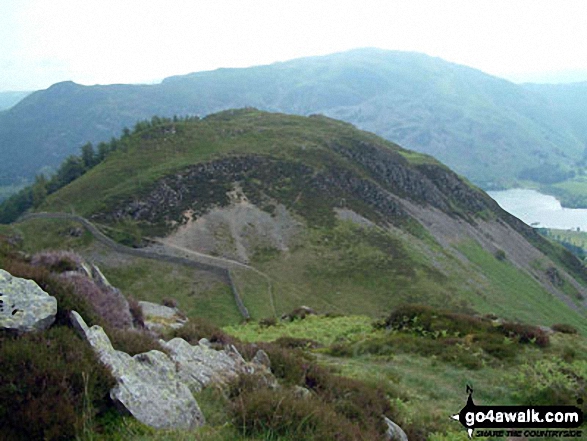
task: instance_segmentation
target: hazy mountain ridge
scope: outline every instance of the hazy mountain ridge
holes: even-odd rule
[[[10,108],[19,102],[28,95],[33,92],[23,91],[5,91],[0,93],[0,111]]]
[[[120,85],[87,87],[70,83],[59,83],[44,91],[36,92],[8,111],[0,114],[0,142],[8,160],[0,171],[0,182],[6,185],[23,177],[30,179],[43,166],[56,166],[67,154],[76,153],[82,143],[108,140],[125,126],[132,127],[136,121],[156,115],[166,116],[191,114],[204,115],[228,108],[251,106],[266,110],[303,114],[320,113],[350,122],[412,149],[433,155],[473,181],[487,187],[513,184],[523,170],[545,165],[570,171],[583,155],[584,145],[577,133],[578,125],[567,122],[568,114],[554,108],[541,95],[523,87],[469,68],[420,54],[366,49],[319,57],[312,57],[264,66],[240,69],[222,69],[168,78],[160,84],[145,86]]]

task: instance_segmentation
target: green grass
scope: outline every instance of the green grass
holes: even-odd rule
[[[584,316],[568,307],[561,301],[548,292],[535,280],[531,276],[515,267],[507,260],[500,260],[473,241],[463,241],[456,248],[466,256],[469,261],[475,265],[480,274],[484,275],[486,280],[479,279],[478,282],[483,295],[471,296],[471,301],[475,309],[484,313],[493,313],[506,318],[538,325],[549,325],[563,321],[576,327],[583,333],[587,335],[587,324]],[[528,305],[533,305],[529,309]]]
[[[515,358],[504,360],[498,364],[486,364],[477,369],[470,369],[434,356],[423,356],[414,352],[396,351],[383,356],[360,354],[348,357],[334,357],[322,348],[312,351],[318,358],[320,364],[330,366],[339,374],[382,386],[389,394],[398,419],[407,426],[412,425],[421,429],[428,439],[445,440],[465,440],[466,433],[457,422],[450,420],[449,416],[457,413],[466,403],[466,386],[471,385],[474,389],[475,403],[482,405],[506,405],[525,404],[523,394],[526,387],[520,386],[519,379],[524,371],[523,365],[527,364],[531,366],[542,360],[587,360],[587,340],[582,336],[555,333],[551,338],[551,344],[545,348],[539,348],[532,345],[519,345]],[[314,340],[325,346],[338,342],[357,343],[384,335],[385,331],[375,331],[370,327],[368,318],[363,316],[349,316],[333,318],[322,316],[309,316],[302,320],[291,322],[280,322],[277,326],[262,327],[255,323],[224,327],[225,331],[246,341],[272,341],[285,336]]]
[[[372,331],[371,323],[372,319],[365,316],[326,317],[311,315],[302,320],[296,320],[290,323],[279,321],[277,325],[267,327],[261,325],[257,322],[251,322],[243,325],[223,327],[226,332],[237,337],[241,340],[247,342],[271,342],[281,337],[288,336],[305,339],[310,339],[322,345],[327,346],[338,340],[345,340],[350,337],[357,338]]]
[[[587,208],[587,176],[579,175],[571,179],[543,188],[545,193],[552,194],[558,198],[563,206],[573,208]]]
[[[72,249],[76,250],[85,248],[93,242],[93,236],[80,224],[76,222],[57,219],[32,219],[6,227],[11,231],[23,239],[23,250],[30,253],[48,249]]]
[[[177,301],[179,309],[189,317],[204,317],[219,325],[239,323],[242,319],[239,313],[229,286],[206,273],[187,267],[139,258],[133,258],[123,263],[104,264],[100,266],[103,272],[112,284],[120,289],[127,296],[132,296],[139,300],[144,300],[159,303],[166,298],[172,298]]]
[[[573,247],[577,247],[573,251],[578,257],[587,256],[587,232],[581,231],[562,230],[556,229],[547,229],[545,235],[549,238],[554,240],[562,244],[567,244]]]
[[[420,253],[423,249],[439,255],[434,257],[446,261],[447,265],[455,267],[428,237],[422,239],[400,232],[384,232],[380,229],[366,228],[347,222],[337,221],[335,228],[310,229],[306,238],[288,252],[276,254],[271,260],[262,259],[254,264],[271,278],[275,309],[278,316],[302,305],[311,307],[321,312],[364,314],[375,317],[401,303],[412,302],[459,306],[464,296],[461,288],[456,289],[452,282],[432,267]],[[272,315],[265,287],[259,282],[256,294],[261,297],[259,307],[253,307],[251,313],[254,320]],[[245,293],[245,304],[249,307],[250,302]]]
[[[265,317],[272,317],[278,315],[275,309],[276,297],[273,282],[265,277],[251,270],[243,269],[236,269],[231,271],[233,282],[236,286],[240,296],[252,319],[257,319]]]

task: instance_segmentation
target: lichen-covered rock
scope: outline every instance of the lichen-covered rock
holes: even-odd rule
[[[182,315],[178,309],[145,301],[138,301],[143,313],[145,326],[151,331],[161,330],[166,328],[171,329],[178,329],[185,325],[187,319]]]
[[[124,352],[115,350],[103,329],[98,326],[88,327],[82,317],[76,312],[72,310],[71,319],[73,325],[85,340],[89,342],[103,364],[109,367],[118,384],[110,392],[112,399],[121,407],[125,409],[141,422],[154,428],[177,429],[189,429],[203,425],[205,421],[204,417],[197,403],[189,389],[179,376],[174,362],[164,353],[154,350],[132,357]]]
[[[31,280],[14,277],[9,273],[0,269],[0,328],[11,330],[20,333],[47,329],[54,322],[57,311],[57,300],[41,289],[35,282]]]
[[[388,418],[384,416],[384,420],[388,427],[386,434],[389,441],[408,441],[408,437],[401,427]]]
[[[257,352],[251,361],[251,363],[263,366],[268,369],[272,368],[271,367],[271,362],[268,355],[267,354],[264,350],[261,349],[257,351]]]
[[[175,338],[167,342],[160,340],[161,345],[168,350],[171,358],[178,368],[178,373],[181,379],[194,391],[200,391],[202,388],[211,383],[218,383],[223,384],[241,374],[252,371],[251,367],[242,357],[235,348],[230,347],[221,351],[214,350],[207,346],[201,344],[193,346],[181,338]]]

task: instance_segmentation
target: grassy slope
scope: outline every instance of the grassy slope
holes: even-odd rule
[[[480,405],[529,405],[528,391],[533,388],[565,386],[566,380],[553,373],[537,378],[525,375],[537,364],[555,365],[563,360],[585,379],[587,344],[585,337],[557,333],[551,337],[551,344],[544,349],[530,345],[521,345],[516,349],[514,358],[484,365],[477,369],[469,369],[436,357],[426,357],[400,347],[387,355],[356,354],[344,357],[329,355],[329,347],[333,344],[360,342],[376,339],[389,334],[386,330],[373,330],[369,318],[362,316],[331,317],[310,316],[305,319],[279,323],[268,328],[253,322],[237,326],[224,327],[224,330],[245,342],[271,342],[282,336],[312,340],[320,346],[316,349],[304,349],[315,356],[320,364],[330,367],[339,374],[377,385],[389,394],[396,419],[405,424],[417,426],[423,438],[435,441],[464,441],[468,438],[463,428],[449,417],[459,411],[466,403],[466,385],[473,386],[475,402]],[[195,434],[182,431],[154,431],[131,419],[116,419],[103,436],[95,433],[96,439],[131,440],[164,440],[181,441],[194,439],[209,441],[252,439],[242,437],[234,425],[226,422],[227,414],[215,390],[209,388],[196,396],[208,419],[208,426]],[[294,441],[285,435],[281,441]]]
[[[475,306],[480,312],[492,313],[522,322],[548,326],[563,321],[579,328],[583,333],[587,335],[587,322],[582,314],[569,308],[561,301],[550,294],[536,281],[526,274],[522,272],[506,260],[502,261],[484,250],[476,243],[470,241],[459,244],[458,248],[479,270],[487,279],[479,283],[480,290],[475,298]]]
[[[393,392],[402,418],[420,423],[423,428],[437,432],[437,439],[467,439],[460,436],[462,428],[447,417],[461,410],[466,400],[466,385],[472,385],[475,391],[476,404],[527,404],[520,396],[523,392],[516,380],[521,374],[523,364],[532,365],[541,360],[555,360],[572,353],[584,361],[587,348],[586,337],[557,334],[551,338],[551,345],[545,349],[521,347],[514,359],[495,365],[486,365],[480,369],[472,370],[432,357],[426,357],[413,353],[403,353],[399,349],[389,356],[357,355],[350,357],[332,357],[323,349],[315,350],[321,363],[332,366],[342,374],[383,385]],[[273,341],[280,337],[287,336],[313,340],[326,347],[335,342],[359,342],[385,334],[386,331],[374,331],[369,325],[369,319],[359,316],[331,318],[311,316],[304,320],[264,327],[254,323],[224,328],[226,331],[246,341]],[[447,431],[451,434],[444,437],[439,434]]]
[[[258,254],[252,264],[270,276],[269,281],[250,271],[235,272],[235,279],[253,319],[279,315],[301,304],[306,304],[323,311],[379,315],[402,303],[416,302],[461,309],[472,309],[487,313],[494,312],[538,324],[548,324],[567,321],[587,332],[584,318],[564,305],[523,272],[507,262],[502,263],[473,243],[463,244],[457,249],[470,260],[471,266],[465,265],[424,233],[389,232],[378,237],[377,232],[340,222],[334,227],[310,229],[303,240],[287,253],[272,253],[269,260]],[[228,154],[264,154],[306,163],[321,168],[325,157],[362,175],[363,171],[327,152],[322,145],[333,140],[351,139],[384,145],[399,152],[412,164],[437,164],[432,158],[408,151],[365,132],[359,132],[348,124],[321,117],[313,118],[279,115],[250,110],[219,113],[200,121],[177,123],[175,135],[162,128],[132,135],[125,140],[127,147],[115,153],[102,164],[47,199],[41,210],[72,211],[87,216],[107,210],[150,189],[156,180],[194,163],[222,157]],[[127,267],[129,276],[120,268],[104,269],[121,286],[141,298],[159,298],[164,294],[141,293],[140,277],[147,274],[150,263],[137,263]],[[224,324],[235,318],[229,298],[226,293],[201,300],[204,311],[211,311],[218,301],[223,313],[205,313]],[[190,290],[180,289],[183,294]]]
[[[229,117],[235,112],[214,115],[198,122],[177,123],[177,135],[160,134],[153,139],[149,133],[147,139],[137,136],[130,137],[127,148],[116,152],[100,165],[69,186],[49,198],[43,208],[53,211],[65,211],[73,209],[83,215],[103,211],[120,201],[142,193],[159,178],[195,163],[217,158],[224,154],[270,154],[277,157],[294,158],[304,149],[311,149],[331,138],[333,133],[341,137],[350,132],[356,133],[351,125],[324,118],[284,117],[280,115],[253,111],[242,111],[238,118]],[[100,198],[88,198],[87,194],[99,194]],[[393,149],[400,149],[395,144],[387,143]],[[371,139],[371,135],[365,134],[365,139]]]

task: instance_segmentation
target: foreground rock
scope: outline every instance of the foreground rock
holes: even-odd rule
[[[384,417],[385,422],[389,428],[386,433],[388,441],[408,441],[408,437],[401,427],[388,418]]]
[[[157,428],[166,428],[189,429],[203,425],[206,420],[192,394],[212,383],[222,385],[242,374],[257,374],[262,376],[269,387],[276,387],[277,381],[270,372],[269,359],[263,351],[258,351],[253,362],[247,363],[233,345],[219,351],[211,348],[209,342],[203,338],[195,347],[179,337],[166,342],[160,339],[160,343],[170,355],[154,350],[132,357],[124,352],[115,350],[103,329],[98,326],[88,327],[82,317],[76,311],[71,312],[71,322],[85,340],[90,344],[102,363],[109,367],[118,384],[110,392],[111,397],[121,408],[125,409],[144,424]]]
[[[161,305],[145,301],[138,301],[139,305],[141,308],[144,318],[144,323],[146,328],[152,331],[160,331],[166,329],[178,329],[184,326],[187,320],[177,308]]]
[[[118,383],[111,391],[110,395],[114,402],[129,412],[141,422],[154,428],[167,429],[191,429],[205,424],[205,419],[195,399],[186,384],[179,378],[175,363],[164,353],[154,350],[132,357],[124,352],[115,350],[102,328],[98,326],[88,327],[82,317],[76,312],[72,310],[71,317],[72,323],[86,341],[88,341],[103,363],[111,369],[112,374]]]
[[[160,344],[169,351],[170,356],[177,366],[179,376],[192,391],[199,391],[210,383],[219,384],[224,384],[242,374],[250,374],[255,373],[266,374],[268,382],[272,384],[271,377],[274,381],[268,367],[256,362],[247,363],[233,345],[221,351],[214,350],[204,341],[194,347],[181,338],[176,338],[166,342],[160,339]],[[262,351],[258,351],[256,357],[260,358],[262,353],[268,359],[267,355]]]
[[[38,331],[46,329],[54,322],[57,311],[57,300],[41,289],[35,282],[31,280],[14,277],[9,273],[0,269],[0,329],[7,329],[21,333],[33,331]]]

